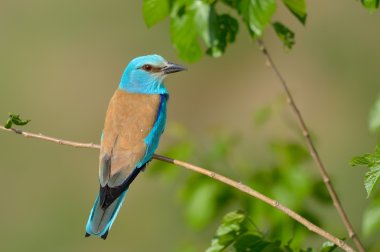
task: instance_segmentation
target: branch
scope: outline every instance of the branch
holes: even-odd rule
[[[276,208],[303,225],[309,230],[323,237],[337,245],[339,247],[348,252],[355,252],[348,244],[319,227],[309,221],[295,212],[276,201],[264,195],[241,183],[216,173],[195,165],[160,155],[154,154],[153,157],[154,159],[173,164],[204,175],[221,182],[262,201]],[[89,143],[82,143],[59,139],[39,134],[27,132],[12,128],[8,129],[0,125],[0,129],[6,131],[15,133],[26,137],[35,138],[60,144],[80,148],[85,148],[100,149],[100,145]]]
[[[274,62],[271,56],[266,48],[264,43],[261,39],[257,39],[258,44],[260,49],[268,61],[269,65],[275,73],[283,87],[287,97],[287,101],[293,111],[296,115],[302,133],[305,138],[310,154],[317,165],[324,182],[327,188],[334,205],[338,212],[348,232],[349,236],[354,242],[357,248],[360,252],[364,252],[365,250],[359,238],[355,232],[351,224],[335,190],[332,184],[329,176],[322,162],[313,142],[310,136],[310,133],[307,127],[302,115],[294,101],[293,97],[287,84],[284,78],[281,74]]]

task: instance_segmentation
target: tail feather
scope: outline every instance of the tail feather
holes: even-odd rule
[[[138,168],[135,168],[125,181],[119,186],[111,188],[107,185],[100,187],[100,190],[90,214],[86,227],[86,232],[85,237],[92,235],[100,237],[105,240],[112,225],[118,213],[126,195],[129,186],[140,172],[147,164],[146,162],[144,165]]]
[[[100,195],[98,195],[90,214],[86,227],[86,238],[90,235],[98,236],[104,239],[106,239],[108,232],[112,225],[119,211],[123,201],[126,195],[127,189],[107,207],[103,208],[100,201]]]

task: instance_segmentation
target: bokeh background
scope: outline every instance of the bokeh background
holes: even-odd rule
[[[204,57],[201,61],[190,65],[180,60],[170,42],[168,19],[149,30],[143,22],[141,1],[98,1],[0,0],[0,120],[6,121],[8,112],[19,113],[32,121],[24,130],[84,142],[98,142],[108,102],[118,84],[124,67],[135,56],[157,52],[171,61],[189,66],[189,71],[167,78],[167,87],[171,94],[168,119],[168,136],[163,138],[158,154],[170,144],[170,130],[181,124],[198,144],[220,129],[243,135],[251,155],[257,156],[257,163],[266,158],[265,143],[274,137],[284,138],[291,134],[296,124],[288,108],[284,106],[285,116],[273,119],[271,123],[255,132],[252,125],[254,111],[277,100],[283,91],[273,73],[265,64],[265,60],[242,26],[236,42],[228,48],[225,56],[218,59]],[[116,249],[123,251],[176,251],[185,241],[196,241],[201,248],[208,245],[214,231],[200,232],[186,228],[183,218],[183,208],[178,202],[174,185],[149,174],[149,169],[136,180],[106,242],[99,239],[84,239],[84,228],[91,207],[98,191],[98,151],[88,149],[78,149],[21,137],[5,132],[0,132],[0,190],[2,194],[0,206],[0,251],[102,251]],[[290,53],[286,53],[272,30],[267,30],[265,40],[279,68],[286,78],[306,121],[317,138],[318,149],[331,175],[344,206],[356,229],[360,234],[362,213],[368,203],[362,182],[365,169],[349,167],[348,162],[352,156],[371,151],[377,140],[367,129],[368,113],[379,91],[380,33],[379,29],[380,13],[369,14],[357,1],[308,0],[308,18],[306,27],[302,27],[282,6],[276,16],[296,31],[296,45]],[[324,217],[331,221],[326,227],[342,238],[346,234],[334,210],[324,209]],[[244,178],[236,175],[235,179],[244,182]]]

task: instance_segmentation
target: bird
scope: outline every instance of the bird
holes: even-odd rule
[[[134,58],[129,62],[122,75],[119,86],[113,95],[109,103],[105,118],[104,126],[101,136],[101,143],[99,159],[99,178],[100,188],[99,193],[91,210],[87,223],[85,237],[94,236],[105,240],[125,198],[129,186],[140,172],[145,169],[147,163],[151,160],[158,145],[166,124],[166,110],[169,94],[164,84],[164,80],[167,75],[185,70],[183,66],[169,62],[159,55],[153,54]]]

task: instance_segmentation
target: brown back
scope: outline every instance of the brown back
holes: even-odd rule
[[[101,186],[109,185],[107,186],[114,187],[119,185],[125,180],[135,167],[138,162],[142,160],[145,155],[146,149],[146,145],[143,140],[149,133],[153,127],[156,119],[160,102],[160,95],[151,95],[131,93],[118,89],[114,94],[110,101],[106,115],[103,133],[103,138],[101,144],[100,156],[99,175]]]

